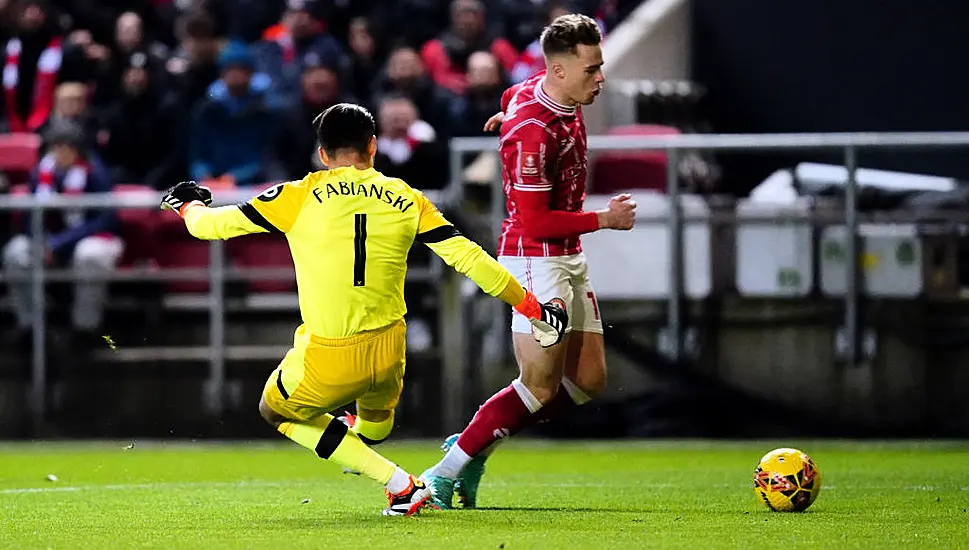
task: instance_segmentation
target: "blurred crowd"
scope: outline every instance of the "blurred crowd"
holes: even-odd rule
[[[43,136],[46,151],[54,133],[62,134],[58,140],[76,144],[81,157],[115,183],[138,183],[161,189],[186,178],[246,186],[299,178],[319,167],[310,120],[320,111],[337,102],[352,101],[367,105],[378,119],[379,145],[378,169],[424,188],[441,188],[447,177],[446,141],[449,137],[481,135],[483,122],[497,110],[504,87],[544,68],[536,38],[550,18],[573,10],[594,15],[606,31],[639,2],[604,1],[480,0],[405,0],[394,2],[363,0],[0,0],[0,36],[6,45],[0,132],[35,132]]]
[[[28,147],[38,160],[17,176],[5,167],[0,191],[46,195],[112,192],[120,184],[148,186],[159,191],[188,178],[216,187],[250,187],[300,178],[321,167],[311,120],[325,108],[345,100],[367,105],[379,124],[376,169],[423,189],[442,188],[449,177],[447,141],[450,137],[483,135],[482,124],[498,109],[504,88],[544,68],[536,38],[550,19],[567,12],[580,12],[595,16],[606,33],[640,2],[636,1],[465,0],[0,0],[0,36],[6,51],[0,102],[0,140],[6,140],[5,160],[10,160],[10,137],[32,144],[11,154],[25,159]],[[3,272],[25,276],[7,283],[8,298],[18,329],[12,333],[18,343],[28,342],[35,306],[28,275],[37,264],[93,272],[110,271],[130,258],[117,212],[103,209],[51,211],[42,219],[44,254],[37,254],[29,238],[32,226],[28,212],[0,216]],[[96,341],[108,287],[92,279],[76,282],[71,325]]]

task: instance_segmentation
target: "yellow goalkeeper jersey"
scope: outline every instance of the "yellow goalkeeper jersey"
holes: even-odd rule
[[[342,167],[311,173],[301,180],[274,185],[243,204],[213,208],[195,206],[183,211],[189,233],[200,239],[226,239],[246,234],[267,232],[286,236],[294,260],[302,319],[310,333],[327,338],[341,338],[389,325],[405,316],[404,285],[408,252],[415,240],[425,243],[449,265],[471,278],[486,292],[516,306],[524,297],[524,290],[508,271],[475,243],[463,237],[422,193],[399,179],[390,178],[371,168]]]

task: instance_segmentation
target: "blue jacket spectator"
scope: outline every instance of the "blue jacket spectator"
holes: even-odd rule
[[[7,274],[25,275],[42,263],[49,266],[70,266],[86,274],[95,275],[111,271],[119,264],[124,250],[124,243],[118,234],[119,228],[115,212],[109,209],[67,209],[48,212],[44,219],[45,248],[42,254],[35,254],[32,245],[32,220],[29,214],[25,216],[23,231],[5,245],[2,252],[2,265]],[[30,192],[38,196],[110,193],[112,185],[105,169],[96,156],[87,152],[83,130],[76,123],[64,122],[51,128],[47,137],[50,149],[32,172],[29,183]],[[96,341],[107,297],[107,283],[103,280],[79,280],[75,284],[71,318],[73,326],[87,336],[88,343]],[[23,342],[35,314],[35,305],[29,280],[11,281],[7,288],[17,322],[16,338]]]
[[[193,113],[190,149],[190,174],[193,179],[202,180],[217,178],[227,179],[239,185],[259,184],[265,181],[266,158],[271,146],[279,107],[268,95],[271,82],[267,75],[253,72],[253,58],[247,47],[240,43],[229,43],[218,58],[222,76],[208,88],[207,98],[198,105]]]
[[[49,150],[30,174],[29,185],[30,192],[38,196],[65,194],[111,193],[113,186],[109,174],[97,155],[88,150],[87,139],[80,127],[66,123],[58,127],[53,127],[49,133]],[[82,239],[98,235],[116,235],[118,231],[117,213],[109,209],[91,209],[87,210],[51,210],[45,216],[44,225],[48,250],[57,262],[66,262],[71,256],[75,247]],[[32,235],[31,214],[26,214],[23,218],[22,232],[26,235]]]

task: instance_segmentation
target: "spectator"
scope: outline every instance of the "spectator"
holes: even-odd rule
[[[499,12],[503,30],[502,36],[508,40],[518,51],[524,51],[541,33],[543,29],[554,17],[549,18],[549,13],[555,11],[559,14],[580,13],[596,18],[603,9],[607,9],[617,0],[532,0],[528,2],[522,2],[518,0],[494,0],[493,7]]]
[[[144,22],[136,12],[128,11],[119,16],[116,25],[113,46],[114,53],[118,54],[120,59],[125,60],[136,52],[145,52],[151,61],[156,62],[168,57],[169,51],[168,47],[160,42],[154,41],[145,36],[144,29]]]
[[[526,48],[515,64],[510,73],[512,83],[519,83],[545,69],[544,57],[538,36],[539,32],[535,34],[535,38]],[[559,1],[548,4],[544,24],[549,24],[558,17],[570,13],[568,5]]]
[[[152,7],[149,13],[144,14],[144,18],[145,24],[150,33],[149,39],[156,40],[170,49],[174,48],[179,44],[175,34],[176,26],[176,22],[180,14],[180,10],[176,5],[175,0],[150,0]]]
[[[96,81],[110,69],[110,50],[105,46],[93,41],[90,33],[85,30],[71,32],[66,41],[64,52],[70,52],[73,57],[77,59],[80,73],[75,80],[92,85],[92,89],[96,89]]]
[[[439,87],[426,75],[418,53],[410,47],[404,46],[391,51],[385,71],[375,82],[372,96],[376,98],[387,95],[401,95],[410,99],[417,107],[419,117],[429,123],[442,136],[450,136],[449,104],[454,100],[453,94]]]
[[[248,186],[263,183],[267,178],[267,159],[272,142],[277,108],[268,96],[269,81],[266,75],[253,73],[254,67],[252,55],[244,44],[232,41],[225,49],[219,59],[222,77],[210,86],[208,98],[197,106],[193,115],[191,136],[190,173],[192,178],[198,180],[218,179],[227,184]]]
[[[123,81],[122,75],[127,69],[133,55],[140,52],[145,58],[145,69],[154,72],[159,72],[167,59],[169,52],[166,46],[158,42],[147,42],[145,38],[142,19],[136,12],[130,11],[120,15],[117,21],[114,38],[110,45],[109,52],[104,62],[100,64],[101,69],[97,73],[97,85],[93,102],[95,106],[102,107],[107,106],[122,93],[121,85]],[[152,75],[153,84],[161,88],[166,87],[166,82],[157,75]]]
[[[307,67],[302,76],[302,99],[297,105],[288,107],[281,118],[274,144],[274,162],[270,177],[274,181],[283,181],[301,178],[311,171],[323,169],[317,151],[318,147],[316,134],[310,121],[327,108],[337,103],[354,100],[352,98],[341,96],[339,77],[331,68],[321,65]]]
[[[351,23],[357,19],[366,19],[369,23],[382,30],[387,30],[387,20],[381,17],[382,13],[376,7],[382,4],[387,4],[386,0],[329,0],[322,3],[322,8],[315,8],[317,20],[325,22],[327,32],[341,44],[349,46],[350,41]]]
[[[81,127],[85,137],[88,141],[86,145],[90,147],[94,145],[93,137],[98,127],[97,117],[89,106],[89,90],[87,86],[78,82],[66,82],[56,87],[54,105],[50,116],[42,131],[42,135],[46,133],[46,129],[61,125],[66,122],[72,123]]]
[[[380,102],[379,111],[379,132],[375,162],[375,168],[388,176],[400,178],[416,188],[427,189],[439,189],[444,187],[448,177],[447,148],[445,143],[437,141],[435,130],[426,122],[418,118],[417,108],[410,99],[400,95],[384,97]]]
[[[450,13],[449,0],[396,0],[392,2],[386,1],[375,2],[369,14],[374,20],[382,22],[388,36],[393,36],[398,42],[394,45],[406,45],[419,49],[428,42],[439,36],[442,30],[448,26],[451,18]],[[497,0],[485,0],[490,6]]]
[[[518,0],[496,0],[492,6],[492,9],[499,11],[503,31],[501,36],[510,42],[517,51],[523,51],[540,33],[545,23],[545,17],[548,2],[544,0],[532,0],[528,2],[522,2]]]
[[[439,38],[426,43],[421,52],[421,57],[431,78],[439,85],[459,95],[463,94],[467,85],[466,76],[467,60],[474,51],[489,51],[494,54],[505,70],[510,71],[518,59],[518,52],[507,40],[490,36],[486,28],[486,14],[484,4],[479,0],[455,0],[451,5],[451,27]]]
[[[6,43],[6,61],[3,73],[4,132],[38,132],[47,121],[53,108],[55,88],[59,83],[77,78],[81,72],[76,57],[65,52],[63,35],[50,15],[46,0],[26,0],[22,3],[18,19],[17,36]]]
[[[491,133],[482,131],[487,120],[501,109],[501,99],[507,83],[496,58],[490,52],[476,52],[469,57],[467,77],[469,86],[466,95],[458,98],[452,103],[451,118],[453,126],[453,135],[459,137],[469,137],[491,135]]]
[[[352,80],[352,94],[362,103],[369,104],[371,100],[371,92],[385,59],[381,46],[376,39],[372,24],[367,18],[357,17],[350,22],[348,34],[348,43],[350,50],[351,76]]]
[[[306,65],[326,65],[337,71],[345,81],[349,79],[349,59],[338,41],[325,32],[324,24],[316,15],[323,6],[322,0],[288,0],[287,9],[280,24],[267,30],[262,41],[254,46],[256,70],[269,75],[273,83],[272,95],[291,105],[300,102],[301,76]]]
[[[116,213],[110,210],[99,209],[86,211],[66,210],[52,213],[44,219],[46,247],[43,258],[34,257],[31,248],[31,223],[28,214],[20,233],[8,242],[3,251],[3,265],[6,272],[26,274],[36,262],[42,261],[53,268],[70,265],[84,273],[96,273],[114,269],[122,256],[124,245],[117,232]],[[50,129],[48,137],[51,149],[40,161],[30,178],[30,191],[39,196],[59,194],[106,193],[111,191],[112,185],[105,171],[98,160],[85,146],[86,139],[81,128],[75,124],[64,123]],[[72,316],[72,325],[93,343],[97,339],[106,300],[107,284],[102,281],[80,281],[76,285]],[[27,336],[35,312],[30,281],[16,281],[9,285],[10,300],[13,305],[21,339]]]
[[[126,11],[135,11],[140,20],[146,17],[154,17],[153,8],[148,1],[142,0],[137,1],[127,0],[58,0],[59,5],[64,6],[73,23],[74,31],[86,33],[85,42],[104,45],[111,43],[119,17]]]
[[[159,77],[148,70],[148,60],[146,54],[138,51],[130,57],[122,75],[121,95],[103,117],[102,129],[98,134],[98,140],[104,160],[109,169],[113,182],[140,183],[158,189],[170,185],[177,176],[172,170],[174,147],[171,137],[174,132],[174,118],[162,103],[161,92],[152,80]]]
[[[179,21],[180,46],[175,55],[168,60],[166,66],[175,94],[174,99],[178,102],[182,112],[188,113],[196,103],[204,98],[210,84],[219,78],[218,57],[224,45],[217,34],[215,22],[209,14],[201,11],[193,11],[185,14]]]
[[[163,102],[163,110],[171,114],[170,134],[164,137],[174,148],[169,158],[165,159],[167,173],[177,174],[175,181],[188,178],[188,135],[191,128],[190,115],[196,105],[204,99],[210,84],[219,78],[218,57],[224,44],[217,33],[214,19],[204,11],[193,10],[185,13],[178,20],[179,47],[166,63],[165,79],[171,90]]]
[[[0,40],[4,44],[12,37],[17,34],[18,25],[17,14],[20,7],[17,3],[6,0],[0,2]]]
[[[279,19],[286,7],[286,0],[204,0],[199,3],[203,9],[212,14],[219,24],[220,34],[225,34],[234,40],[242,41],[248,44],[260,40],[264,30],[274,25]]]

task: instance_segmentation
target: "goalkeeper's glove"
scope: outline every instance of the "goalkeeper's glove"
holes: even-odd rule
[[[546,348],[556,345],[563,339],[568,325],[568,317],[563,299],[555,298],[543,304],[539,303],[537,298],[532,292],[526,292],[525,299],[514,309],[529,319],[532,326],[532,334],[541,347]]]
[[[207,206],[212,202],[212,194],[210,189],[203,186],[199,186],[195,181],[183,181],[171,188],[166,195],[162,198],[160,206],[161,210],[172,210],[183,216],[188,206],[194,203],[200,203]]]

